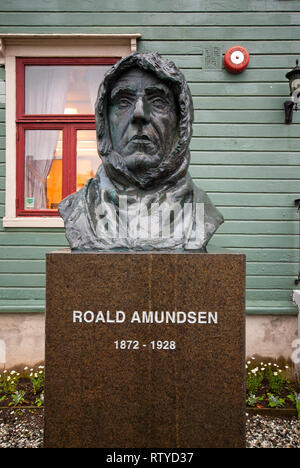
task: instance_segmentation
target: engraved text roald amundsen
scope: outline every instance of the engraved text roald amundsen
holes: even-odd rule
[[[190,311],[186,312],[182,311],[135,311],[128,316],[125,312],[120,310],[114,312],[108,311],[99,311],[95,312],[90,310],[85,311],[73,310],[73,323],[122,323],[129,319],[131,323],[173,323],[182,324],[186,323],[195,324],[218,324],[218,312],[194,311]]]

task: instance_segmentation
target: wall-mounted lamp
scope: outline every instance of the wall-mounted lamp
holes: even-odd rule
[[[289,81],[290,88],[290,92],[291,100],[284,102],[285,112],[285,124],[292,124],[293,110],[298,111],[298,105],[300,93],[300,68],[298,65],[298,60],[296,60],[296,67],[294,68],[286,74],[286,77]]]
[[[296,199],[295,202],[296,207],[297,205],[299,216],[299,268],[298,277],[295,281],[296,286],[297,285],[300,284],[300,199]],[[300,319],[300,314],[299,316],[299,321]]]

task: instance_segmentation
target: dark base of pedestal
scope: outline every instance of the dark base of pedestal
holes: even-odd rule
[[[245,442],[245,348],[245,256],[236,254],[165,253],[95,253],[81,254],[62,251],[47,254],[46,362],[45,405],[45,447],[162,448],[245,447]]]

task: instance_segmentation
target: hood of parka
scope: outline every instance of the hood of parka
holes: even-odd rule
[[[106,74],[99,88],[95,109],[96,129],[98,145],[98,152],[107,175],[118,188],[134,187],[145,190],[174,185],[186,174],[190,160],[189,145],[192,136],[193,106],[190,90],[184,76],[171,61],[163,59],[158,53],[134,53],[117,62]],[[161,162],[157,167],[145,170],[140,174],[136,174],[128,169],[121,155],[113,150],[110,134],[108,116],[108,104],[111,91],[114,85],[123,73],[135,67],[153,73],[173,91],[177,105],[178,119],[177,137],[173,149],[169,154],[165,154]]]

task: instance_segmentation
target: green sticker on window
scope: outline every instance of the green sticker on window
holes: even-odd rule
[[[25,203],[25,209],[33,209],[34,207],[34,197],[27,197]]]

